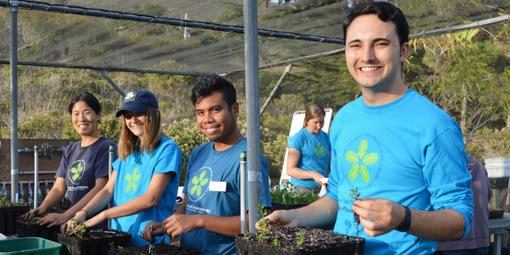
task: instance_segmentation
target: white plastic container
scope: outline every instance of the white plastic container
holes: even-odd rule
[[[491,178],[505,177],[510,176],[510,158],[505,158],[499,157],[497,158],[486,158],[484,159],[486,168],[488,173],[488,177]]]

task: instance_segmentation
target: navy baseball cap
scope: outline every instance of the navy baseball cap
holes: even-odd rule
[[[122,104],[121,108],[116,112],[116,118],[122,115],[124,111],[130,111],[138,113],[142,113],[146,111],[149,106],[156,108],[158,108],[158,103],[154,94],[149,91],[141,89],[135,89],[137,90],[130,91],[125,97]]]

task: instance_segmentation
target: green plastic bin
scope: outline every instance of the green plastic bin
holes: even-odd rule
[[[0,240],[0,255],[38,255],[59,255],[61,246],[59,243],[42,238],[38,237],[24,237],[22,238],[16,238],[10,239]]]

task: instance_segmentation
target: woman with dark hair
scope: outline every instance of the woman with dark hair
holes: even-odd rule
[[[119,158],[113,164],[113,171],[107,184],[90,202],[74,215],[74,219],[79,223],[84,222],[87,228],[92,227],[105,220],[111,220],[111,228],[130,233],[132,238],[130,243],[134,246],[141,246],[150,244],[140,237],[146,224],[151,221],[162,221],[172,215],[176,199],[180,172],[182,161],[182,154],[177,144],[169,138],[162,136],[160,114],[155,96],[147,90],[135,90],[128,93],[124,99],[122,106],[117,112],[117,117],[123,116],[122,129],[119,144]],[[62,226],[62,232],[72,233],[76,231],[71,220]],[[168,236],[156,237],[156,243],[160,243],[164,239],[168,240]],[[103,210],[112,199],[113,205],[110,209]],[[89,216],[97,213],[97,215],[85,221]]]
[[[100,190],[104,187],[108,180],[108,156],[109,146],[113,146],[115,158],[116,157],[117,145],[112,141],[102,136],[98,130],[98,124],[100,121],[101,107],[99,101],[91,94],[87,92],[83,92],[76,96],[71,102],[69,106],[69,111],[74,128],[81,138],[80,140],[69,145],[64,152],[56,176],[55,183],[46,197],[39,207],[31,210],[21,217],[28,221],[32,215],[41,216],[46,214],[43,218],[39,219],[38,223],[49,227],[62,224],[71,219],[73,215],[84,207],[87,202]],[[49,211],[63,198],[66,193],[71,207],[63,213],[53,213],[45,214]]]
[[[321,130],[324,124],[325,111],[316,104],[310,104],[306,110],[304,123],[302,129],[289,139],[288,149],[287,166],[286,170],[291,179],[291,183],[298,191],[319,193],[321,184],[323,184],[322,179],[327,177],[329,172],[330,150],[329,135]]]

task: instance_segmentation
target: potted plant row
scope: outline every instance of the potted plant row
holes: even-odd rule
[[[29,211],[30,207],[26,205],[19,203],[13,203],[8,199],[0,195],[0,233],[7,235],[11,235],[16,233],[16,219],[23,214]]]

